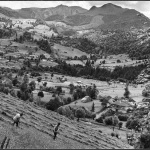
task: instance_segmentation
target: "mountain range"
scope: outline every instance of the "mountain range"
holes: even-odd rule
[[[58,5],[57,7],[43,8],[34,8],[36,7],[28,8],[24,8],[16,10],[11,9],[6,7],[0,7],[0,14],[2,14],[8,17],[15,18],[21,18],[28,19],[33,18],[31,19],[36,19],[40,17],[46,21],[57,21],[65,23],[68,25],[72,26],[74,30],[89,29],[93,28],[100,29],[127,29],[131,27],[141,28],[150,26],[150,19],[143,14],[139,12],[134,9],[123,8],[119,6],[115,5],[111,3],[108,3],[100,7],[93,6],[88,10],[78,6],[71,6],[71,7],[63,5]]]

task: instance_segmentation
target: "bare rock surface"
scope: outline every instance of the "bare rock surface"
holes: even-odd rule
[[[88,125],[82,122],[76,122],[75,120],[71,120],[55,112],[50,111],[43,108],[39,107],[32,103],[28,103],[4,94],[0,92],[0,128],[1,132],[0,133],[0,141],[1,143],[5,136],[10,137],[10,142],[7,148],[12,148],[16,149],[21,148],[29,148],[48,149],[46,148],[55,149],[74,149],[74,148],[78,149],[82,148],[87,149],[107,149],[105,148],[112,149],[125,149],[132,148],[127,144],[116,138],[113,138],[103,133],[98,132],[98,130],[94,130],[94,128],[98,128],[98,125],[93,125],[95,124]],[[17,112],[23,112],[25,115],[21,119],[20,127],[18,128],[12,126],[12,118]],[[57,139],[53,141],[53,125],[57,124],[57,121],[61,123],[59,134]]]

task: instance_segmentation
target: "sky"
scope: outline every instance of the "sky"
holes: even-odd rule
[[[150,1],[0,1],[0,6],[4,7],[8,7],[14,9],[26,8],[31,7],[37,7],[42,8],[55,7],[61,4],[63,5],[72,6],[78,6],[82,7],[86,9],[90,9],[93,6],[101,7],[103,5],[107,3],[111,3],[115,4],[124,8],[135,9],[150,18]]]

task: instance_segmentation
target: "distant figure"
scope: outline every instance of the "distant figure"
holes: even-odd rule
[[[57,136],[59,129],[60,123],[58,123],[58,124],[54,126],[54,131],[53,129],[54,135],[53,139],[55,140]]]
[[[17,128],[20,122],[20,119],[23,115],[23,113],[19,113],[21,114],[17,113],[13,118],[13,122],[14,120],[13,125],[14,127],[15,123]]]

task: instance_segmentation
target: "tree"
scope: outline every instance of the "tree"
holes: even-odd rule
[[[44,82],[43,85],[45,88],[47,86],[47,82]]]
[[[120,131],[120,127],[121,129],[123,124],[124,123],[120,122],[118,123],[119,129]]]
[[[73,84],[71,84],[69,85],[70,89],[70,94],[73,94],[75,88]]]
[[[40,83],[42,80],[42,78],[40,77],[37,78],[38,83]]]
[[[13,56],[9,56],[9,63],[11,61],[12,57]]]
[[[27,74],[25,74],[23,80],[23,82],[28,84],[29,82],[29,78]]]
[[[58,86],[56,90],[56,92],[58,95],[59,97],[60,93],[62,93],[62,87],[60,86]]]
[[[36,85],[35,81],[31,81],[29,84],[31,90],[34,91],[36,87]]]
[[[148,132],[144,132],[146,133],[142,133],[139,140],[140,140],[140,144],[142,144],[140,146],[144,148],[142,149],[149,149],[150,147],[150,133]]]
[[[79,118],[84,118],[85,117],[85,113],[84,109],[80,108],[79,108],[75,111],[75,115],[78,119],[76,120],[79,121]]]
[[[54,97],[56,98],[52,99],[47,103],[46,103],[45,107],[46,105],[46,109],[54,111],[57,110],[61,105],[62,107],[62,101],[61,103],[60,97]]]
[[[95,110],[94,101],[92,105],[91,111],[94,112]]]
[[[28,84],[24,82],[20,85],[20,89],[23,93],[24,92],[27,90],[28,86]]]
[[[124,97],[127,98],[129,98],[130,93],[128,89],[128,85],[125,89]]]

